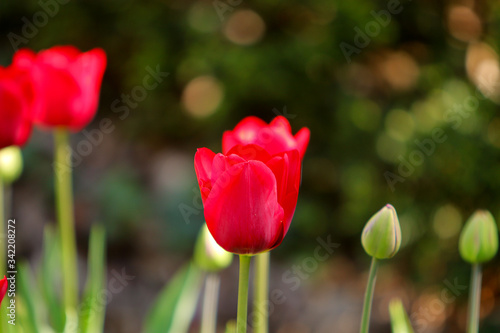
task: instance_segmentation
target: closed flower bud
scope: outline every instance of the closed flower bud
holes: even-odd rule
[[[498,248],[498,231],[495,220],[489,211],[483,210],[478,210],[470,217],[460,235],[459,248],[462,258],[469,263],[481,263],[489,261],[496,255]]]
[[[226,251],[218,245],[210,233],[205,223],[199,234],[195,249],[194,258],[195,263],[201,268],[207,271],[212,271],[212,272],[221,270],[229,266],[232,262],[233,254]]]
[[[399,250],[401,243],[401,231],[399,222],[396,211],[392,205],[388,204],[370,218],[363,230],[362,237],[362,244],[367,254],[378,259],[385,259],[393,257]]]
[[[11,146],[0,150],[0,176],[3,182],[7,183],[11,183],[15,181],[20,175],[22,171],[23,165],[22,157],[20,148],[16,146]]]

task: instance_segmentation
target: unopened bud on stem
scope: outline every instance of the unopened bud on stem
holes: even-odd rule
[[[473,264],[486,262],[492,259],[496,254],[498,250],[498,231],[495,220],[489,211],[483,210],[478,210],[472,215],[466,223],[460,235],[459,246],[460,253],[463,259],[468,262]]]
[[[393,257],[399,250],[401,243],[401,231],[399,222],[396,211],[392,205],[388,204],[370,218],[363,230],[362,237],[362,244],[367,254],[378,259],[387,259]]]

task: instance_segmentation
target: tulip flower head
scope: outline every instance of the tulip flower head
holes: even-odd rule
[[[288,230],[296,207],[301,175],[301,164],[309,139],[309,129],[302,129],[294,138],[288,121],[283,117],[277,117],[269,125],[254,116],[245,119],[232,131],[225,132],[223,140],[223,153],[216,154],[207,148],[198,149],[195,158],[195,168],[201,192],[206,222],[210,232],[219,245],[227,251],[238,254],[255,254],[273,249],[281,243]]]
[[[35,100],[33,117],[34,123],[44,127],[66,127],[75,132],[84,128],[93,118],[97,109],[102,78],[106,65],[106,55],[102,49],[97,48],[87,52],[81,52],[73,46],[57,46],[40,52],[36,55],[30,50],[20,50],[17,55],[20,61],[32,66],[31,72],[35,94]]]
[[[33,88],[29,70],[23,63],[17,60],[15,55],[13,62],[9,67],[5,68],[0,67],[0,149],[13,145],[22,146],[28,140],[32,127],[33,94]]]
[[[482,263],[491,260],[496,254],[498,250],[498,231],[495,220],[489,211],[483,210],[477,211],[470,217],[460,235],[459,246],[460,254],[464,260],[470,263]]]
[[[6,277],[4,275],[4,278],[0,280],[0,304],[5,296],[8,288],[8,281]]]
[[[362,244],[367,254],[378,259],[387,259],[393,257],[399,250],[401,243],[401,231],[398,217],[396,211],[392,205],[388,204],[372,216],[363,229],[362,238]]]

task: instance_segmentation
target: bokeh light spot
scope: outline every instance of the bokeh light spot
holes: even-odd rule
[[[223,98],[223,89],[219,81],[211,76],[200,76],[190,81],[186,86],[182,94],[182,103],[187,112],[191,115],[197,118],[204,118],[212,115],[220,104]]]
[[[266,27],[264,21],[259,14],[252,10],[245,10],[247,9],[234,12],[228,20],[224,30],[224,33],[227,39],[236,44],[241,45],[249,45],[254,44],[262,38],[265,32]]]
[[[433,228],[436,234],[441,238],[446,239],[457,236],[461,229],[462,223],[463,221],[462,216],[458,209],[454,206],[450,204],[446,204],[438,209],[434,215],[433,222]]]
[[[468,42],[476,40],[481,36],[482,32],[482,25],[480,19],[476,13],[470,8],[465,6],[452,6],[448,12],[448,28],[451,35],[455,38],[462,41]]]
[[[466,57],[466,68],[469,79],[473,82],[483,95],[496,102],[500,101],[499,97],[500,71],[500,67],[498,59],[498,55],[487,43],[475,43],[468,46]]]
[[[214,14],[214,9],[212,5],[207,2],[199,1],[194,3],[189,10],[187,18],[190,27],[198,31],[206,33],[212,32],[216,30],[220,23],[219,22],[217,15]]]
[[[415,123],[413,115],[403,110],[397,109],[389,111],[386,117],[385,122],[386,129],[388,135],[397,140],[402,141],[406,141],[410,139],[413,135],[415,127]]]
[[[444,110],[443,105],[442,98],[430,97],[428,99],[422,100],[417,101],[412,104],[411,111],[413,115],[416,122],[416,126],[419,132],[424,133],[430,132],[440,124],[444,121]],[[438,91],[438,94],[444,95],[443,91]]]
[[[498,148],[500,148],[500,118],[496,118],[492,120],[488,126],[487,133],[487,137],[489,142],[494,146]]]
[[[392,88],[397,91],[407,91],[413,88],[415,85],[419,75],[419,68],[415,60],[407,53],[402,51],[389,53],[380,64],[380,70],[384,78]]]
[[[489,315],[491,314],[495,307],[495,295],[493,291],[488,285],[484,286],[481,292],[481,304],[480,319],[485,318]]]
[[[376,145],[376,151],[380,158],[386,162],[393,163],[398,161],[398,157],[404,155],[406,151],[406,147],[405,144],[397,140],[396,140],[384,133],[377,138]]]
[[[377,104],[369,100],[358,100],[353,102],[350,111],[350,116],[351,120],[355,126],[362,130],[367,131],[374,131],[379,126],[380,122],[381,115],[381,111]]]

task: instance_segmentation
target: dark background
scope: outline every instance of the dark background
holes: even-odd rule
[[[104,223],[108,234],[108,272],[125,270],[136,278],[108,302],[106,332],[137,332],[156,295],[178,268],[190,258],[195,239],[203,220],[193,163],[196,147],[207,147],[220,152],[223,131],[234,127],[244,116],[255,115],[269,121],[279,113],[287,116],[295,132],[306,125],[312,131],[311,142],[304,161],[302,187],[293,224],[282,245],[272,252],[272,288],[284,291],[287,300],[275,307],[270,319],[272,332],[357,332],[369,261],[360,244],[360,232],[370,216],[388,202],[398,210],[403,233],[402,248],[396,257],[383,263],[378,276],[373,315],[373,332],[389,332],[387,304],[392,297],[401,296],[418,332],[465,332],[468,289],[457,292],[458,296],[449,301],[448,282],[468,285],[470,268],[458,255],[458,235],[466,219],[478,208],[488,209],[500,219],[500,117],[498,113],[500,71],[498,55],[500,36],[500,4],[496,1],[332,1],[320,0],[294,1],[272,0],[219,2],[219,13],[211,1],[103,0],[47,2],[9,0],[0,2],[0,64],[9,65],[16,47],[28,47],[36,51],[60,44],[72,44],[84,50],[102,46],[108,57],[98,114],[85,133],[72,135],[76,156],[81,158],[74,166],[77,231],[83,277],[90,224]],[[18,220],[18,251],[37,269],[44,225],[54,222],[52,171],[52,138],[49,132],[38,128],[24,150],[25,172],[13,188],[13,214]],[[484,266],[482,301],[482,333],[500,331],[500,258]],[[223,275],[219,316],[220,327],[235,316],[237,261]],[[326,261],[310,266],[319,237],[341,244]],[[169,73],[154,90],[140,90],[149,68]],[[99,121],[109,117],[115,129],[109,133],[99,132]],[[95,141],[90,152],[77,150],[90,137]],[[300,276],[298,289],[283,276]],[[128,106],[121,98],[132,93],[136,96]],[[193,324],[193,332],[198,328],[199,312]]]

